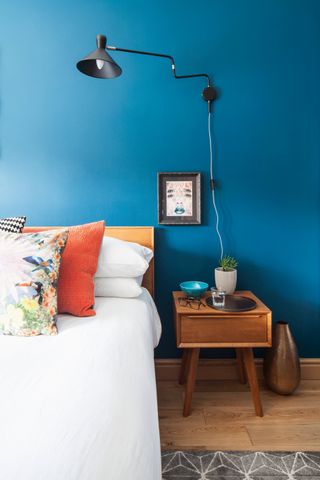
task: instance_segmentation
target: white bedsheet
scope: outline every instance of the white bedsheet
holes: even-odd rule
[[[161,329],[159,318],[152,299],[145,289],[143,294],[136,299],[96,298],[96,316],[87,318],[60,315],[58,319],[59,335],[52,337],[41,336],[28,338],[0,336],[0,480],[157,480],[161,479],[160,449],[153,355],[153,349],[159,340]]]

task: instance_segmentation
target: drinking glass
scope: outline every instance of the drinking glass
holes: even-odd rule
[[[213,305],[214,306],[222,308],[225,306],[225,298],[226,292],[218,289],[214,287],[210,288],[211,292]]]

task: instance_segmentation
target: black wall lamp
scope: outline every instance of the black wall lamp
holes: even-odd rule
[[[107,52],[106,50],[137,54],[165,58],[169,59],[171,63],[172,73],[176,79],[181,79],[199,77],[204,77],[207,81],[207,87],[203,90],[202,95],[203,99],[207,102],[209,111],[211,110],[211,104],[218,96],[217,91],[212,85],[209,75],[205,73],[185,75],[177,75],[176,71],[174,58],[170,55],[120,48],[107,45],[106,40],[106,36],[99,34],[96,38],[97,48],[76,64],[79,71],[89,76],[97,78],[106,79],[114,78],[120,76],[122,72],[121,68],[112,58]]]
[[[118,77],[122,73],[122,69],[105,50],[137,54],[165,58],[170,60],[173,75],[177,79],[182,79],[199,77],[203,77],[207,80],[207,85],[202,92],[202,98],[208,103],[208,129],[210,160],[210,185],[212,196],[212,201],[216,216],[216,231],[220,244],[220,260],[223,256],[224,248],[222,238],[219,229],[219,215],[215,199],[215,182],[213,176],[213,151],[211,131],[211,112],[212,102],[217,99],[218,95],[217,89],[212,86],[212,83],[209,75],[204,73],[185,75],[177,75],[174,58],[170,55],[157,53],[120,48],[107,45],[107,40],[105,35],[97,35],[96,40],[97,48],[83,59],[76,64],[79,71],[89,76],[97,78],[106,79]]]

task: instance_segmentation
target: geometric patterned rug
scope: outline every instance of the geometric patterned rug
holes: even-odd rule
[[[218,451],[212,452],[162,451],[162,470],[163,480],[272,480],[320,480],[320,452],[222,452]]]

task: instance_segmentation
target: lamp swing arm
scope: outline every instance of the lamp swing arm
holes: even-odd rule
[[[211,87],[212,83],[209,75],[205,73],[194,74],[186,75],[177,75],[176,71],[175,62],[173,56],[170,55],[151,52],[140,51],[128,49],[121,48],[113,46],[107,45],[106,48],[107,50],[118,51],[127,53],[131,53],[143,55],[165,58],[169,59],[171,63],[172,72],[175,78],[178,79],[190,78],[199,77],[203,77],[207,79],[208,88],[209,87]]]

